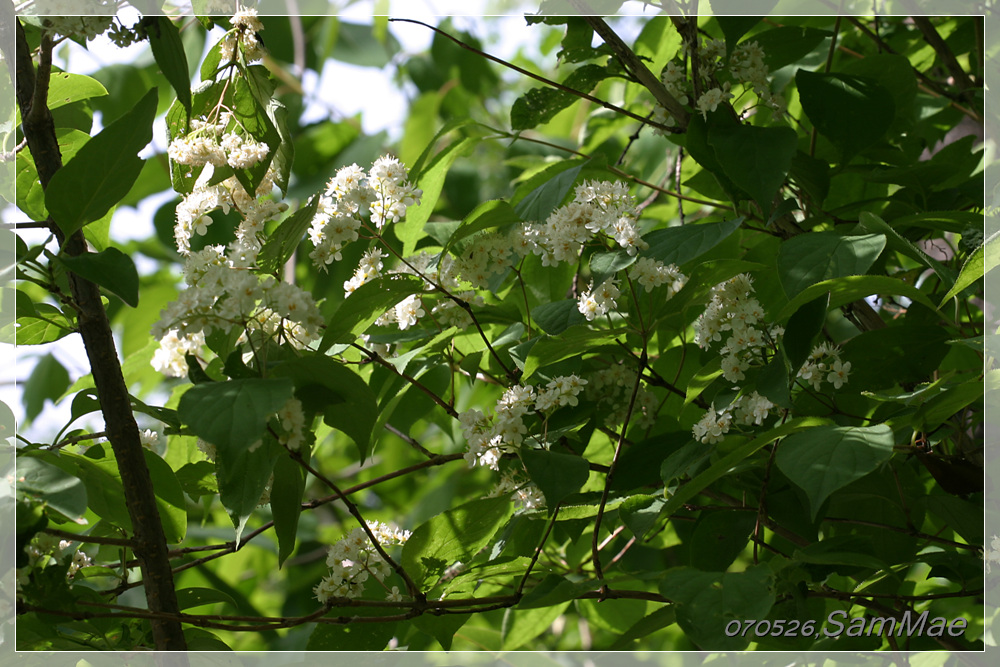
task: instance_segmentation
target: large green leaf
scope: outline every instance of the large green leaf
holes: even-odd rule
[[[894,444],[892,430],[883,423],[869,427],[850,427],[822,426],[803,433],[794,434],[786,438],[779,447],[775,461],[779,469],[806,494],[809,500],[811,517],[815,518],[824,501],[837,490],[873,471],[891,457]]]
[[[22,456],[17,459],[17,495],[26,494],[40,498],[44,504],[69,519],[74,520],[82,518],[87,510],[87,496],[86,487],[80,479],[40,459],[29,456]]]
[[[526,130],[548,122],[554,118],[558,113],[580,99],[579,96],[564,90],[550,87],[531,88],[515,101],[510,110],[511,127],[515,131]],[[593,64],[586,64],[573,71],[562,83],[566,87],[584,93],[590,93],[597,84],[611,76],[616,76],[608,68]]]
[[[964,264],[958,277],[953,286],[940,302],[942,306],[962,291],[976,282],[1000,263],[1000,241],[997,234],[993,234],[969,256]]]
[[[546,336],[532,346],[525,360],[522,378],[526,379],[544,365],[549,365],[584,353],[594,348],[612,343],[627,332],[623,329],[605,330],[594,330],[582,324],[568,329],[558,336]]]
[[[373,427],[379,414],[376,396],[363,379],[348,367],[328,356],[312,356],[295,359],[275,365],[272,369],[272,376],[278,378],[288,378],[294,381],[296,395],[303,404],[306,414],[323,413],[325,423],[347,434],[356,443],[362,463],[369,455]]]
[[[319,196],[312,198],[308,203],[297,210],[280,223],[277,229],[269,235],[258,255],[258,264],[262,270],[268,273],[273,273],[279,270],[288,260],[296,250],[304,234],[311,224],[316,212],[319,202]]]
[[[130,257],[116,248],[110,247],[98,253],[86,253],[76,256],[62,256],[58,260],[72,272],[118,296],[128,305],[134,308],[138,306],[139,294],[139,278],[135,265]]]
[[[644,239],[650,246],[643,254],[667,264],[683,265],[699,257],[713,248],[738,229],[743,221],[742,216],[732,220],[716,223],[692,224],[657,230],[645,235]]]
[[[477,144],[476,140],[470,137],[461,137],[450,144],[433,157],[425,168],[420,172],[417,184],[422,191],[420,203],[407,209],[406,218],[393,228],[396,235],[404,244],[403,255],[413,254],[417,242],[422,236],[425,223],[429,220],[439,200],[448,171],[457,158],[469,154]]]
[[[865,275],[852,275],[821,281],[801,291],[783,307],[775,319],[781,321],[791,316],[798,308],[828,292],[830,293],[830,307],[835,308],[869,296],[887,294],[904,296],[925,305],[932,310],[936,310],[936,306],[923,291],[897,278],[887,276]]]
[[[566,497],[578,491],[589,479],[589,462],[580,456],[522,447],[520,457],[531,479],[543,493],[550,512]]]
[[[389,274],[375,279],[363,285],[348,297],[328,319],[327,326],[319,350],[324,351],[335,343],[350,343],[370,326],[384,313],[408,296],[422,292],[424,288],[424,280],[412,275]]]
[[[47,354],[39,359],[23,388],[22,400],[25,408],[25,415],[28,420],[32,420],[40,414],[44,406],[46,400],[56,401],[66,390],[70,385],[70,380],[68,372],[62,364],[51,354]]]
[[[196,434],[222,451],[240,452],[244,450],[263,436],[267,422],[292,397],[294,386],[292,380],[281,377],[269,379],[249,379],[199,384],[188,389],[181,398],[178,407],[180,417]]]
[[[394,634],[398,622],[360,622],[344,624],[318,624],[310,635],[306,647],[306,651],[380,651],[384,649]]]
[[[570,603],[568,601],[551,606],[524,610],[517,608],[510,608],[505,613],[501,627],[502,645],[503,649],[510,651],[517,650],[549,629],[553,622],[563,613]]]
[[[16,154],[16,167],[15,204],[34,221],[44,221],[48,216],[48,212],[45,206],[45,191],[41,185],[34,160],[29,150],[22,150]],[[73,128],[56,128],[56,138],[64,164],[72,160],[81,147],[85,145],[90,139],[89,134]]]
[[[950,336],[944,328],[934,325],[905,325],[893,326],[866,332],[852,338],[842,346],[844,361],[850,361],[852,365],[847,385],[858,391],[890,388],[896,384],[916,383],[928,379],[937,368],[950,349],[946,342]]]
[[[895,116],[895,106],[892,95],[883,86],[873,79],[838,73],[816,73],[800,68],[796,74],[796,81],[803,109],[817,130],[829,139],[839,150],[844,164],[858,153],[878,142],[888,130]]]
[[[572,188],[582,169],[587,165],[589,161],[579,160],[573,160],[560,163],[544,171],[540,176],[548,175],[550,171],[558,171],[531,191],[522,199],[515,204],[515,212],[523,220],[531,222],[544,222],[552,211],[558,208]]]
[[[152,140],[152,122],[156,112],[157,92],[154,88],[142,98],[133,109],[106,127],[82,146],[74,157],[52,176],[45,193],[45,205],[52,218],[66,234],[70,234],[88,223],[101,218],[128,193],[141,170],[144,161],[136,155]]]
[[[145,29],[154,58],[161,71],[176,92],[178,100],[190,114],[192,101],[189,70],[186,55],[177,25],[164,15],[156,17],[148,17],[145,21]]]
[[[829,305],[830,295],[826,293],[807,303],[802,305],[789,319],[781,340],[781,345],[788,362],[792,375],[796,374],[811,352],[812,348],[812,342],[821,330],[824,323]]]
[[[789,298],[793,298],[808,287],[820,281],[849,276],[863,274],[868,270],[885,247],[886,237],[880,234],[871,234],[859,236],[844,236],[831,232],[815,232],[795,236],[781,243],[777,259],[778,274],[785,292]]]
[[[512,513],[513,506],[509,499],[504,497],[476,500],[446,511],[434,517],[417,528],[403,547],[402,565],[420,588],[437,581],[447,568],[458,562],[468,563],[489,541]]]
[[[797,146],[797,134],[789,127],[761,127],[738,124],[734,125],[710,126],[707,138],[723,170],[736,186],[746,191],[757,203],[766,216],[770,215],[773,200],[789,171]]]
[[[743,621],[750,619],[760,620],[767,617],[775,601],[773,574],[767,565],[757,565],[738,573],[705,572],[691,567],[674,568],[663,573],[659,583],[660,592],[666,597],[676,602],[676,619],[686,636],[703,650],[740,650],[746,647],[752,638],[738,635],[731,636],[730,622],[743,628]]]
[[[274,480],[271,492],[271,510],[278,542],[278,563],[279,569],[296,546],[297,530],[305,486],[303,468],[288,456],[280,456],[274,465]]]

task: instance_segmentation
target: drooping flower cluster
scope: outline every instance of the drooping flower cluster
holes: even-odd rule
[[[517,248],[512,242],[512,238],[495,232],[476,235],[472,241],[464,246],[459,256],[455,261],[456,268],[464,280],[481,289],[487,288],[490,281],[494,276],[503,274],[513,263],[513,259],[517,254]]]
[[[693,427],[693,434],[696,440],[706,444],[721,442],[733,423],[744,425],[761,425],[767,417],[774,406],[770,401],[756,392],[741,396],[727,407],[716,412],[714,404]]]
[[[517,507],[526,510],[538,509],[546,505],[545,496],[535,484],[525,479],[514,470],[507,470],[502,474],[498,483],[487,497],[498,497],[509,495],[514,501]]]
[[[588,397],[596,402],[606,425],[610,427],[616,427],[624,422],[637,378],[635,368],[620,364],[614,364],[590,375],[587,391]],[[644,385],[640,385],[630,419],[631,423],[636,423],[642,428],[650,428],[655,422],[658,401],[654,393],[648,390]]]
[[[89,41],[104,33],[112,26],[116,9],[114,3],[101,1],[104,10],[103,15],[81,15],[79,4],[78,0],[48,0],[44,2],[37,2],[25,5],[26,14],[37,16],[41,25],[45,30],[69,37],[75,37]],[[94,9],[99,9],[96,2]]]
[[[403,598],[397,586],[390,588],[383,582],[392,574],[392,568],[379,554],[363,528],[357,527],[330,548],[326,562],[331,570],[314,589],[315,596],[322,605],[334,598],[356,599],[363,595],[366,582],[373,578],[387,591],[386,600],[399,601]],[[368,521],[368,526],[382,548],[404,544],[410,538],[411,532],[392,528],[384,523]]]
[[[741,274],[712,288],[710,303],[695,324],[695,342],[704,349],[708,349],[712,343],[721,341],[723,333],[730,332],[722,350],[723,357],[722,364],[723,376],[732,383],[745,379],[744,373],[754,362],[763,360],[763,352],[769,340],[775,340],[783,332],[780,327],[767,328],[764,318],[764,312],[754,294],[751,277],[747,274]]]
[[[497,471],[502,453],[515,451],[521,446],[527,433],[524,416],[531,412],[546,413],[562,406],[579,404],[577,396],[582,392],[587,381],[575,375],[554,377],[541,391],[530,385],[517,385],[505,391],[496,404],[492,418],[477,409],[470,409],[458,415],[467,444],[466,460],[470,466],[481,465]]]
[[[589,289],[580,294],[577,305],[579,312],[585,316],[588,321],[592,321],[597,318],[605,315],[617,306],[616,299],[621,295],[615,279],[609,277],[595,289],[592,282]]]
[[[720,39],[705,39],[698,48],[698,71],[701,92],[692,108],[706,117],[708,113],[716,110],[719,105],[733,99],[732,87],[742,85],[744,90],[753,90],[759,103],[773,110],[778,117],[784,110],[784,100],[771,91],[764,51],[756,41],[744,42],[736,46],[727,58],[725,41]],[[670,60],[661,73],[661,79],[668,92],[682,105],[688,105],[694,90],[683,63],[677,60]],[[654,104],[652,119],[662,125],[673,126],[677,123],[662,105]],[[682,56],[690,50],[691,45],[685,41],[682,46]]]
[[[237,49],[241,49],[248,63],[262,59],[267,52],[257,34],[265,27],[258,17],[257,10],[250,8],[241,8],[236,11],[231,20],[233,29],[225,35],[221,43],[220,52],[222,64],[237,60]]]
[[[262,278],[240,266],[224,253],[222,246],[210,246],[190,255],[185,265],[185,276],[188,287],[161,312],[161,317],[151,333],[160,341],[160,348],[154,356],[153,365],[158,370],[171,376],[180,376],[187,372],[186,354],[195,352],[204,342],[204,336],[217,328],[227,331],[237,327],[242,328],[241,343],[248,335],[258,333],[301,348],[318,339],[323,321],[312,295],[292,284],[280,282],[269,276]]]
[[[839,347],[825,342],[814,347],[806,361],[797,373],[797,377],[809,383],[815,390],[819,390],[824,380],[833,385],[835,389],[839,389],[848,379],[851,368],[851,362],[841,362]]]
[[[270,149],[266,143],[257,142],[234,131],[231,114],[222,111],[217,122],[210,122],[204,119],[191,119],[191,130],[188,134],[176,137],[168,145],[168,156],[177,164],[195,167],[210,165],[220,167],[227,165],[235,169],[245,169],[255,166],[267,158]]]
[[[646,257],[642,257],[637,260],[629,270],[629,276],[648,292],[663,285],[667,285],[666,299],[670,299],[683,288],[687,281],[686,277],[675,264],[665,265],[661,261]]]
[[[341,251],[349,243],[359,238],[359,231],[367,219],[378,231],[388,222],[397,222],[405,215],[407,208],[419,203],[422,192],[407,181],[406,168],[391,156],[384,156],[375,161],[367,174],[356,164],[341,168],[329,182],[319,201],[309,234],[314,247],[310,257],[317,268],[325,271],[328,264],[342,259]]]
[[[637,227],[635,202],[624,183],[605,181],[588,181],[576,187],[574,201],[553,211],[543,224],[528,223],[522,229],[519,237],[513,239],[512,247],[530,247],[535,254],[541,256],[544,266],[553,266],[561,262],[576,262],[585,243],[600,233],[612,239],[631,256],[649,246],[641,238]]]

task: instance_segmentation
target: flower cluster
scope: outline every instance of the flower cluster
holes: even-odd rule
[[[706,444],[721,442],[733,423],[745,425],[761,425],[774,405],[769,400],[755,392],[751,394],[741,396],[727,407],[717,411],[713,405],[693,427],[693,434],[696,440]]]
[[[629,276],[648,292],[663,285],[667,286],[666,300],[671,298],[686,285],[687,278],[675,264],[665,265],[661,261],[646,257],[642,257],[637,260],[629,270]]]
[[[839,347],[826,343],[822,343],[814,347],[806,361],[797,373],[797,377],[811,384],[814,389],[819,390],[824,379],[838,389],[847,382],[851,367],[851,362],[841,362]]]
[[[587,381],[575,375],[554,377],[541,391],[530,385],[517,385],[505,391],[496,404],[493,417],[489,417],[477,409],[471,409],[458,415],[468,447],[465,457],[470,466],[481,465],[495,470],[499,470],[499,459],[504,452],[516,451],[521,445],[527,433],[524,416],[535,411],[545,413],[565,405],[578,405],[578,397]]]
[[[585,316],[588,321],[592,321],[597,318],[605,315],[617,306],[616,299],[621,295],[615,279],[609,278],[604,281],[595,289],[592,282],[589,289],[580,294],[577,305],[579,312]]]
[[[247,8],[241,8],[236,11],[231,20],[233,29],[224,36],[220,47],[221,63],[236,61],[237,49],[241,49],[247,62],[261,60],[267,53],[257,33],[261,31],[264,27],[255,9]]]
[[[702,42],[698,49],[698,71],[702,91],[692,107],[704,116],[717,109],[719,105],[733,99],[732,86],[741,84],[744,90],[753,90],[760,104],[766,106],[779,115],[784,111],[784,100],[771,91],[764,51],[756,41],[744,42],[735,47],[727,59],[725,40],[709,39]],[[670,60],[662,71],[661,79],[668,92],[682,105],[690,104],[689,93],[693,94],[693,88],[683,64],[676,60]],[[662,125],[673,126],[676,122],[662,105],[654,104],[652,119]],[[684,41],[682,55],[690,50],[691,45]],[[719,83],[719,78],[728,79]]]
[[[227,128],[233,124],[231,116],[228,112],[222,112],[217,122],[210,122],[204,119],[193,119],[191,123],[192,129],[188,134],[174,138],[168,146],[168,155],[175,163],[187,166],[198,167],[209,165],[220,167],[227,165],[235,169],[248,169],[264,161],[270,152],[269,145],[243,136]]]
[[[356,164],[341,168],[329,182],[319,201],[309,234],[314,247],[310,257],[317,268],[325,271],[328,264],[342,259],[341,251],[349,243],[359,238],[359,231],[367,218],[378,231],[388,222],[397,222],[405,215],[407,208],[419,203],[422,192],[407,181],[406,168],[391,156],[384,156],[375,161],[367,174]]]
[[[487,497],[497,497],[510,495],[517,507],[526,510],[532,510],[545,507],[546,503],[544,495],[538,487],[530,481],[521,479],[517,472],[510,470],[503,472],[498,483]]]
[[[104,15],[81,15],[79,4],[76,0],[49,0],[46,2],[27,5],[28,13],[38,16],[40,24],[45,30],[69,37],[75,37],[89,41],[104,33],[112,26],[116,9],[113,3],[101,2],[105,10]]]
[[[153,365],[158,370],[172,376],[181,376],[188,370],[184,355],[196,352],[204,340],[204,336],[217,328],[227,331],[235,327],[244,329],[239,342],[246,340],[252,332],[286,341],[301,349],[318,338],[323,321],[312,295],[291,284],[280,282],[269,276],[262,278],[240,266],[224,253],[222,246],[210,246],[190,255],[185,265],[185,277],[189,286],[161,312],[161,317],[151,333],[160,341],[160,348],[154,356]]]
[[[386,599],[390,601],[402,601],[402,596],[397,586],[390,588],[383,582],[392,574],[392,568],[378,553],[364,529],[358,526],[330,548],[326,562],[331,570],[314,589],[315,597],[324,605],[333,598],[357,599],[363,595],[366,582],[373,577],[387,592]],[[384,523],[368,521],[367,526],[382,547],[403,545],[410,536],[410,532],[392,528]]]
[[[517,254],[517,248],[512,237],[522,233],[518,230],[509,237],[498,233],[486,233],[477,235],[472,241],[464,246],[459,256],[455,261],[455,266],[463,279],[478,288],[486,289],[490,281],[494,276],[503,274],[513,263],[513,256]]]
[[[763,359],[763,351],[769,340],[773,340],[782,334],[781,327],[767,328],[764,322],[764,312],[754,294],[751,277],[747,274],[741,274],[712,288],[710,302],[695,324],[695,342],[705,350],[713,343],[721,341],[724,331],[730,334],[722,350],[723,356],[722,364],[723,376],[732,383],[745,379],[744,372],[752,363]]]
[[[511,245],[518,252],[522,252],[519,248],[529,249],[535,254],[541,256],[544,266],[553,266],[561,262],[576,262],[584,244],[599,233],[611,238],[632,256],[649,246],[641,238],[636,223],[637,214],[634,200],[623,182],[588,181],[576,187],[573,201],[553,211],[543,224],[526,223]]]

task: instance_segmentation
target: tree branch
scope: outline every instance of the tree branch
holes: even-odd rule
[[[147,605],[154,613],[175,614],[178,608],[165,538],[144,453],[107,315],[97,285],[70,272],[67,276],[78,311],[78,325],[87,354],[110,441],[120,473],[132,528],[132,548],[139,560],[143,576]],[[21,112],[23,132],[36,165],[40,183],[44,189],[62,165],[52,117],[46,104],[48,79],[51,66],[51,38],[43,34],[37,76],[23,26],[16,20],[16,96]],[[172,618],[158,617],[150,621],[156,646],[159,650],[186,650],[186,644],[180,622]],[[68,256],[78,256],[89,253],[82,229],[68,237],[50,218],[49,227]]]

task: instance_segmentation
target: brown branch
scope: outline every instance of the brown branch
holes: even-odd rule
[[[120,473],[133,533],[133,547],[142,571],[148,608],[156,612],[175,613],[178,607],[167,551],[167,546],[144,453],[107,315],[97,285],[70,272],[67,276],[78,311],[78,326],[84,343],[105,421],[105,426]],[[22,128],[37,169],[40,183],[44,189],[62,165],[52,117],[46,104],[48,79],[51,66],[52,39],[43,32],[37,76],[23,26],[16,20],[16,95],[22,118]],[[155,644],[159,650],[185,650],[186,644],[180,622],[170,618],[155,618],[151,622]],[[50,219],[49,227],[68,256],[79,256],[89,252],[81,229],[68,236]]]
[[[52,528],[47,528],[41,531],[64,540],[120,547],[133,548],[133,540],[77,534]]]
[[[913,16],[912,19],[928,43],[942,60],[954,80],[956,86],[963,92],[975,87],[969,76],[962,68],[954,54],[928,18],[924,16]]]
[[[587,11],[586,3],[576,0],[571,0],[572,4],[580,10],[584,19],[605,42],[612,50],[626,69],[640,82],[667,111],[676,122],[680,131],[684,131],[687,127],[689,120],[689,115],[679,101],[671,95],[657,75],[651,72],[645,64],[603,19],[598,16],[594,16],[592,11]]]

